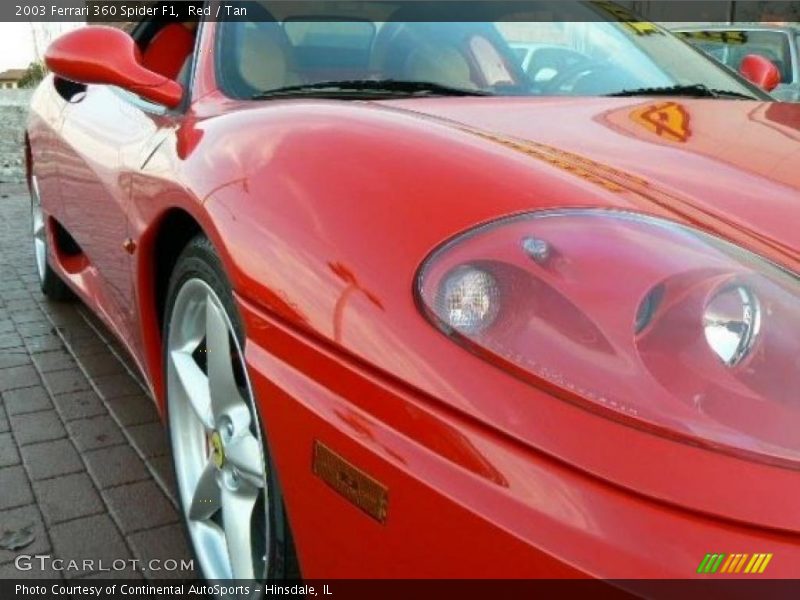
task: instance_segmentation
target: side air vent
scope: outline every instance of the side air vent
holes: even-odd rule
[[[53,236],[55,244],[55,254],[57,259],[65,271],[73,274],[78,273],[83,270],[88,266],[89,262],[81,247],[65,228],[57,221],[57,220],[50,218]]]

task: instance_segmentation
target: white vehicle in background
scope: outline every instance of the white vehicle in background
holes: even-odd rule
[[[716,23],[684,25],[672,28],[673,32],[695,46],[732,69],[738,70],[744,57],[753,54],[760,55],[774,63],[781,75],[781,83],[771,93],[777,100],[796,102],[800,102],[800,26],[763,24],[732,25]]]

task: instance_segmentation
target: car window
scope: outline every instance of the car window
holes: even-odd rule
[[[304,19],[287,20],[282,26],[289,42],[296,67],[310,76],[315,72],[321,71],[321,75],[334,79],[346,75],[343,70],[363,70],[368,64],[370,50],[376,31],[376,25],[368,21],[312,21]],[[333,71],[325,74],[326,70]]]
[[[368,21],[361,21],[317,22],[303,19],[299,20],[286,20],[284,27],[289,40],[294,47],[326,48],[335,50],[344,49],[367,51],[373,41],[376,30],[375,24]]]
[[[495,20],[460,22],[401,19],[406,9],[386,2],[357,2],[358,10],[346,8],[351,3],[329,3],[332,12],[322,15],[300,15],[301,3],[248,3],[248,16],[253,15],[253,4],[261,6],[260,21],[225,21],[219,28],[217,72],[223,90],[236,97],[249,98],[283,88],[359,80],[427,83],[497,95],[606,95],[639,88],[705,85],[709,88],[762,97],[754,87],[685,44],[669,32],[648,22],[633,22],[606,7],[609,3],[565,3],[553,0],[540,2],[482,4],[486,15]],[[365,20],[363,14],[375,14],[373,19]],[[517,7],[524,4],[525,12],[519,14]],[[276,7],[287,14],[272,14]]]
[[[514,46],[512,45],[511,47],[520,64],[522,65],[527,57],[528,51],[525,47]]]
[[[779,68],[782,83],[794,83],[789,33],[765,30],[710,30],[708,31],[692,31],[680,32],[680,35],[719,61],[733,69],[738,69],[743,58],[749,54],[758,54],[772,61]]]
[[[469,43],[469,52],[474,57],[476,69],[481,75],[483,84],[487,86],[510,85],[514,85],[514,77],[507,66],[503,57],[496,47],[484,36],[477,35],[472,37]]]

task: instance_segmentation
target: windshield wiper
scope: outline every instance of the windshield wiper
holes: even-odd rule
[[[756,100],[757,97],[733,91],[725,90],[712,89],[703,84],[693,84],[691,85],[680,85],[661,87],[650,87],[624,90],[606,95],[612,97],[658,96],[687,96],[697,98],[714,98],[729,97]]]
[[[392,96],[396,95],[407,96],[489,96],[493,94],[477,90],[459,88],[423,81],[379,80],[347,80],[322,82],[289,86],[261,92],[253,96],[254,100],[289,96],[334,97]]]

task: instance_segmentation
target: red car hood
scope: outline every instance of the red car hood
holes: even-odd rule
[[[800,105],[741,101],[683,99],[553,98],[544,100],[511,98],[395,101],[389,105],[445,120],[496,143],[506,145],[610,188],[636,194],[675,217],[734,240],[790,267],[798,267],[800,248],[796,225],[800,217]]]
[[[796,487],[793,471],[775,469],[762,494],[721,493],[740,483],[745,493],[748,474],[760,473],[763,466],[711,453],[699,457],[692,444],[679,444],[624,427],[527,386],[488,363],[463,352],[422,318],[410,294],[422,259],[453,235],[505,215],[550,207],[591,206],[638,210],[686,222],[732,240],[792,269],[800,270],[800,171],[800,106],[745,101],[621,98],[418,98],[369,103],[314,99],[264,103],[223,102],[205,109],[210,118],[196,130],[204,134],[202,159],[187,162],[191,177],[207,186],[195,194],[204,198],[222,238],[229,240],[234,286],[244,298],[349,355],[434,400],[429,406],[450,408],[566,463],[649,496],[705,512],[770,527],[800,531],[800,521],[783,489]],[[395,408],[364,392],[361,407],[383,418]],[[415,411],[397,410],[397,420],[407,424],[409,435],[420,432]],[[674,473],[669,480],[646,459],[649,451]],[[729,487],[696,486],[701,471]],[[235,186],[206,177],[210,163]],[[636,448],[638,460],[618,460],[628,448]],[[468,449],[461,463],[480,472]],[[300,157],[301,176],[292,175],[292,157]],[[285,360],[301,362],[299,354],[285,350]],[[583,444],[584,436],[616,443]],[[582,435],[561,435],[565,429]]]

